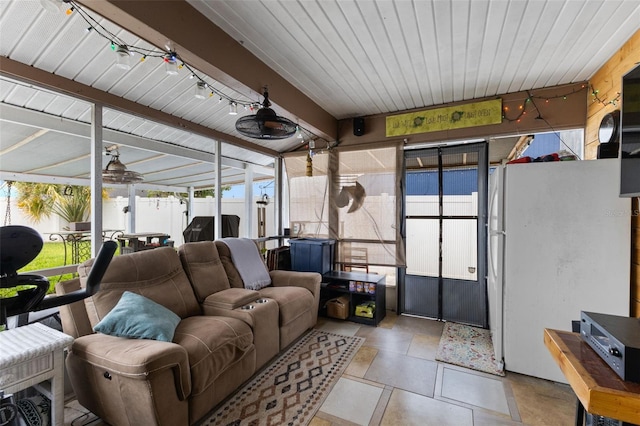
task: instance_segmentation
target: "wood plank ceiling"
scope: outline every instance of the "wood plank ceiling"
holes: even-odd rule
[[[329,139],[335,136],[338,119],[381,114],[587,80],[640,28],[640,2],[636,0],[454,0],[244,0],[101,1],[79,0],[79,4],[95,19],[95,27],[102,26],[129,45],[149,49],[164,49],[168,42],[211,87],[232,98],[260,102],[262,87],[268,85],[276,112],[297,122],[311,133]],[[78,12],[64,14],[69,5],[56,0],[0,0],[0,154],[0,173],[50,173],[67,178],[85,178],[88,170],[86,128],[90,115],[92,97],[105,105],[104,126],[113,132],[105,145],[120,143],[124,163],[137,163],[135,170],[154,178],[148,182],[160,185],[204,185],[184,171],[198,162],[181,160],[169,167],[166,160],[179,158],[176,150],[186,148],[196,156],[214,155],[213,140],[221,140],[229,181],[242,181],[243,162],[255,165],[267,175],[275,155],[300,147],[300,141],[294,137],[280,141],[256,141],[238,134],[233,125],[238,116],[228,115],[228,103],[213,99],[194,99],[194,81],[184,68],[175,76],[166,76],[160,59],[134,57],[132,68],[127,71],[114,67],[116,57],[108,40],[89,28]],[[73,149],[60,148],[64,139],[79,140]],[[38,141],[38,162],[33,160],[34,147],[26,138]],[[60,7],[58,12],[49,12],[42,6],[48,2]],[[50,117],[58,118],[60,123],[52,125]],[[157,147],[162,155],[149,148]]]

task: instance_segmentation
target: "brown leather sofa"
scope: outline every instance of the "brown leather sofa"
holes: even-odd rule
[[[261,367],[307,330],[315,325],[317,318],[321,276],[315,273],[284,271],[270,271],[271,285],[259,290],[246,289],[225,243],[208,241],[184,244],[177,253],[173,248],[166,247],[114,257],[101,283],[100,291],[92,297],[60,308],[64,331],[76,338],[70,349],[66,362],[70,380],[79,403],[111,425],[190,425],[201,419],[256,372]],[[167,308],[180,317],[172,342],[145,339],[132,339],[93,332],[93,327],[115,307],[125,291],[139,294]],[[77,290],[90,269],[93,259],[78,266],[80,279],[59,283],[56,289],[59,295]]]

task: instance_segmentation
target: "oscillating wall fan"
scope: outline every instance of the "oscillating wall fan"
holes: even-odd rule
[[[274,110],[270,108],[271,104],[268,97],[268,92],[265,87],[264,94],[264,101],[256,114],[242,117],[238,119],[235,125],[237,131],[245,136],[256,139],[282,139],[290,137],[295,133],[297,127],[295,123],[288,119],[277,115]]]
[[[358,181],[352,184],[347,184],[342,186],[341,190],[336,198],[336,207],[341,208],[346,207],[351,201],[351,204],[347,212],[347,213],[351,213],[356,211],[362,207],[364,200],[366,196],[366,192],[364,188]]]

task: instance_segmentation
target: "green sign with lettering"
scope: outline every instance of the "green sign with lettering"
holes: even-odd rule
[[[390,116],[386,117],[386,133],[387,137],[446,130],[496,124],[500,124],[502,120],[502,99],[492,100],[427,110]]]

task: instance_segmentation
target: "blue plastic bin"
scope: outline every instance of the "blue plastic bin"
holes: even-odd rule
[[[310,272],[317,272],[321,274],[325,274],[333,269],[334,260],[335,240],[331,239],[308,238],[290,239],[291,269],[295,271]]]

